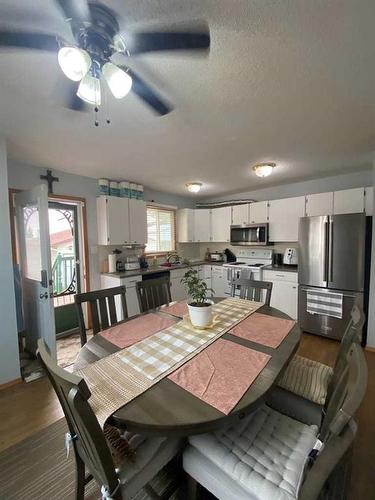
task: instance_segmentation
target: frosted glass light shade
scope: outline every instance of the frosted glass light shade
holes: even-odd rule
[[[58,53],[58,61],[61,68],[64,73],[67,77],[73,81],[80,81],[87,73],[90,68],[91,64],[91,59],[89,54],[85,50],[75,47],[62,47]]]
[[[132,85],[132,78],[128,74],[113,63],[108,62],[103,65],[102,69],[102,73],[105,78],[112,93],[115,98],[120,99],[124,97],[128,94],[131,89]]]
[[[190,183],[186,184],[186,186],[189,192],[196,193],[198,193],[200,190],[202,186],[202,184],[197,182],[193,183]]]
[[[101,102],[101,95],[100,80],[89,73],[84,76],[84,77],[81,81],[77,91],[77,96],[86,102],[93,105],[100,106]]]
[[[272,174],[273,170],[274,169],[276,165],[274,163],[271,163],[267,164],[260,164],[253,167],[253,169],[255,173],[258,177],[266,177]]]

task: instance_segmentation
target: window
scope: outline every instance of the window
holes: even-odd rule
[[[165,253],[175,251],[175,210],[161,207],[147,206],[147,236],[146,253]]]

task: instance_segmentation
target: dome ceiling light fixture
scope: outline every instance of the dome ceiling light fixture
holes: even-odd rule
[[[171,29],[167,26],[157,30],[134,33],[129,29],[121,30],[118,14],[98,0],[53,0],[62,13],[62,20],[69,24],[72,35],[68,41],[52,33],[33,32],[28,29],[18,30],[0,29],[0,49],[28,49],[56,53],[59,66],[64,74],[70,81],[64,101],[67,108],[78,112],[86,109],[85,103],[92,104],[96,113],[101,103],[106,100],[103,96],[106,86],[116,99],[122,99],[131,91],[157,114],[161,116],[168,114],[173,108],[170,103],[155,90],[132,69],[132,64],[138,55],[155,52],[208,52],[210,47],[210,32],[206,21],[191,22],[189,26],[184,25],[182,30]],[[115,55],[116,63],[112,60]]]
[[[192,183],[187,183],[186,186],[189,192],[197,194],[201,189],[202,187],[202,183],[196,182],[190,182]]]
[[[253,170],[257,176],[262,178],[267,177],[272,174],[273,170],[276,166],[276,163],[270,162],[266,162],[264,163],[260,163],[252,167]]]

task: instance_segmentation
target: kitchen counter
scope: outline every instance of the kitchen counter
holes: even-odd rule
[[[112,273],[106,272],[108,273],[101,273],[102,275],[119,278],[121,279],[141,275],[150,274],[170,271],[172,270],[188,268],[190,266],[187,264],[176,264],[169,267],[163,266],[158,265],[157,267],[150,266],[146,269],[139,269],[128,271],[116,272]],[[199,261],[195,261],[190,264],[192,267],[202,265],[214,265],[221,266],[224,262]]]
[[[284,265],[284,264],[276,266],[276,265],[271,264],[262,268],[263,270],[267,270],[283,272],[292,272],[297,273],[298,271],[298,266],[296,265]]]

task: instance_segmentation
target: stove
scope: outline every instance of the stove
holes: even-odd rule
[[[262,268],[271,264],[272,262],[273,250],[259,250],[261,249],[254,250],[244,249],[238,251],[236,257],[240,259],[234,262],[222,264],[227,271],[226,275],[225,294],[230,296],[231,292],[231,282],[235,279],[241,279],[262,280]]]

